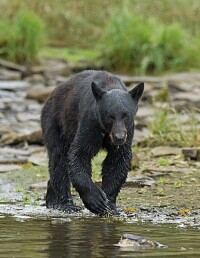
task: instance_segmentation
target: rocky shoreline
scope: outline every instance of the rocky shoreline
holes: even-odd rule
[[[0,60],[0,147],[9,146],[14,146],[20,149],[31,150],[26,153],[26,157],[28,153],[32,154],[37,145],[41,151],[42,139],[40,128],[40,115],[43,104],[45,100],[59,83],[66,81],[69,77],[75,71],[82,68],[76,68],[62,60],[49,60],[47,59],[43,61],[43,66],[33,67],[29,70],[24,67]],[[136,119],[135,143],[139,143],[144,140],[149,134],[147,126],[148,122],[151,121],[153,114],[152,99],[155,98],[157,107],[165,104],[167,99],[171,106],[180,111],[190,110],[192,108],[200,108],[200,73],[183,73],[174,75],[160,77],[138,76],[120,76],[127,86],[131,88],[141,81],[145,81],[145,90]],[[13,157],[9,150],[9,156],[4,148],[3,152],[0,148],[1,156],[0,163],[21,163],[29,161],[19,153],[19,159]],[[187,126],[188,117],[187,114],[180,112],[179,115],[181,121]],[[199,126],[200,126],[200,113],[198,113]],[[15,150],[15,157],[17,156],[17,150]]]
[[[30,199],[35,198],[35,192],[43,197],[35,204],[39,205],[44,204],[44,190],[47,177],[47,159],[45,149],[42,142],[42,137],[40,127],[40,115],[43,104],[45,100],[59,83],[66,81],[72,74],[83,69],[81,65],[77,67],[61,59],[43,59],[40,66],[29,68],[2,60],[0,60],[0,169],[1,176],[0,185],[1,200],[0,209],[0,214],[7,214],[12,215],[18,213],[24,216],[32,214],[34,217],[33,205],[27,204],[23,199],[24,193],[16,192],[19,187],[17,181],[23,173],[25,180],[28,180],[22,171],[27,168],[27,164],[31,167],[36,165],[32,179],[32,183],[28,181],[28,187],[24,187]],[[194,211],[189,213],[189,218],[182,216],[171,216],[175,213],[184,208],[182,202],[174,208],[170,207],[168,211],[162,207],[162,202],[155,212],[156,201],[156,197],[154,202],[149,201],[150,205],[144,212],[145,204],[141,208],[137,202],[136,197],[144,195],[145,189],[152,192],[157,191],[160,186],[157,180],[160,177],[170,176],[172,182],[167,186],[170,193],[174,177],[180,181],[186,176],[185,182],[190,181],[190,177],[194,178],[196,190],[196,196],[191,195],[191,198],[197,198],[199,195],[198,189],[200,182],[199,170],[200,166],[199,161],[184,160],[182,153],[182,148],[173,148],[169,146],[164,147],[162,146],[151,149],[147,148],[139,150],[133,162],[133,169],[130,173],[129,179],[122,191],[120,200],[119,201],[120,207],[133,206],[137,206],[135,212],[128,214],[122,210],[122,217],[134,220],[151,221],[157,223],[169,221],[181,221],[189,225],[199,225],[200,208],[198,202],[194,202],[189,208],[189,199],[185,207]],[[164,105],[169,105],[177,110],[179,118],[182,122],[183,126],[183,130],[187,130],[189,115],[191,109],[197,109],[198,128],[200,128],[200,113],[198,109],[200,108],[200,73],[181,73],[179,74],[159,77],[143,76],[120,76],[127,86],[131,88],[141,81],[145,82],[145,92],[140,105],[136,120],[136,128],[134,141],[140,146],[149,136],[148,122],[151,121],[154,114],[153,100],[156,100],[156,109]],[[47,212],[44,207],[37,207],[35,216],[39,216],[42,209],[42,216],[61,216],[56,213]],[[158,165],[158,161],[160,157],[164,157],[170,161],[169,164],[162,165]],[[37,178],[37,168],[45,167],[45,172]],[[134,194],[133,201],[123,199],[124,193],[129,195]],[[184,191],[181,185],[176,190],[174,194],[178,194],[177,190]],[[38,183],[35,187],[29,188],[33,183]],[[26,205],[20,209],[21,204]],[[165,197],[168,198],[168,192]],[[171,119],[174,119],[173,114]]]

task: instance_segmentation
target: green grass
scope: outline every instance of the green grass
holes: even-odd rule
[[[113,69],[123,72],[138,73],[154,73],[158,74],[167,71],[182,71],[199,69],[200,55],[198,55],[200,44],[199,36],[200,34],[200,9],[199,0],[164,0],[166,1],[148,0],[105,0],[101,1],[83,0],[76,1],[70,0],[59,0],[55,1],[35,0],[30,1],[24,0],[0,1],[0,54],[17,62],[31,62],[37,58],[38,48],[40,48],[39,37],[45,33],[47,45],[67,47],[70,49],[95,49],[101,41],[101,53],[103,57],[101,64],[104,68]],[[42,50],[43,55],[49,55],[61,57],[64,56],[75,62],[90,57],[90,53],[84,53],[75,51],[75,55],[64,51]],[[34,23],[37,19],[41,20],[45,28],[40,34],[38,29],[32,29],[39,26]],[[19,21],[19,13],[26,18]],[[99,51],[97,56],[91,58],[96,62],[95,58],[99,56]],[[26,35],[24,39],[22,35]]]
[[[183,124],[180,119],[180,117],[176,110],[166,106],[164,107],[154,107],[154,113],[153,120],[148,124],[149,132],[150,130],[150,135],[146,143],[149,146],[167,146],[190,147],[196,147],[200,146],[200,130],[198,126],[199,121],[197,115],[199,111],[197,110],[193,110],[187,111],[188,118],[187,124]]]
[[[169,166],[171,164],[171,160],[170,160],[167,158],[160,157],[157,161],[156,164],[160,166]]]
[[[114,8],[118,11],[119,16],[124,5],[128,7],[132,13],[134,12],[141,15],[147,19],[150,17],[156,17],[156,19],[160,20],[165,24],[180,22],[184,28],[194,34],[199,33],[200,9],[199,0],[165,0],[161,1],[155,0],[108,0],[99,1],[87,0],[81,0],[77,1],[71,0],[56,0],[58,1],[50,0],[34,0],[30,1],[24,0],[0,1],[0,17],[4,20],[11,19],[20,9],[24,9],[32,11],[38,15],[45,22],[49,40],[64,41],[67,46],[94,46],[99,39],[99,37],[104,31],[105,26],[107,23]]]
[[[125,71],[133,72],[142,74],[147,73],[154,73],[158,74],[164,71],[178,70],[177,71],[199,68],[200,66],[200,56],[197,54],[200,47],[200,41],[198,36],[191,35],[182,27],[180,23],[165,24],[154,17],[147,18],[137,14],[131,10],[128,5],[125,5],[120,12],[116,9],[111,12],[111,17],[108,21],[104,36],[102,37],[100,47],[102,55],[102,62],[106,67],[124,72]]]
[[[67,61],[76,63],[82,61],[93,62],[97,59],[99,55],[99,51],[96,49],[88,49],[70,48],[60,48],[50,47],[46,47],[40,50],[39,54],[41,57],[56,58],[62,58],[67,60]]]
[[[156,181],[157,184],[168,184],[169,183],[169,179],[165,177],[159,177]]]
[[[96,157],[94,157],[94,159],[92,161],[92,179],[95,181],[101,180],[101,173],[102,167],[102,163],[106,156],[106,152],[104,151],[100,151]]]
[[[39,50],[42,45],[43,29],[43,25],[41,19],[39,18],[33,13],[29,11],[19,11],[16,15],[12,21],[10,22],[1,21],[0,28],[2,28],[2,32],[0,34],[0,41],[1,49],[0,54],[5,57],[13,61],[21,63],[31,63],[36,61]]]

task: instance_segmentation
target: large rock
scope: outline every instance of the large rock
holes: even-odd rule
[[[13,165],[4,164],[0,165],[0,173],[5,172],[14,171],[23,169],[22,168],[22,167],[18,165]]]
[[[18,144],[22,142],[27,142],[32,144],[34,143],[38,144],[42,144],[43,140],[42,139],[42,133],[40,129],[39,131],[35,131],[31,133],[26,134],[14,133],[15,132],[4,134],[1,138],[0,145],[4,146],[5,145],[14,145]]]
[[[59,75],[63,76],[67,76],[71,75],[72,71],[70,66],[64,59],[54,58],[55,59],[49,58],[43,58],[41,61],[42,65],[45,67],[44,72],[45,77],[47,78],[51,78],[56,76]]]
[[[185,159],[200,160],[200,148],[183,148],[182,150],[182,154],[183,154]]]
[[[0,90],[14,91],[23,90],[24,90],[30,87],[30,84],[28,82],[24,81],[0,81]]]
[[[8,71],[10,70],[0,68],[0,79],[1,81],[14,80],[20,80],[21,78],[21,73],[17,71]]]
[[[163,156],[174,155],[180,155],[182,151],[181,148],[176,147],[164,146],[158,146],[160,147],[156,147],[151,150],[152,155],[155,157]]]
[[[50,95],[56,87],[56,86],[45,87],[41,86],[35,86],[37,87],[33,87],[29,89],[27,93],[26,98],[31,99],[37,100],[39,102],[45,102],[45,100],[46,100],[49,95],[50,97]]]
[[[45,80],[44,76],[41,74],[34,74],[30,76],[25,80],[33,84],[37,83],[41,83],[44,84]]]
[[[162,82],[162,78],[158,77],[146,76],[133,76],[119,75],[119,76],[127,86],[129,86],[134,83],[137,83],[142,82],[147,83],[160,84]]]
[[[26,73],[27,71],[27,70],[24,66],[8,61],[1,59],[0,60],[0,66],[6,68],[11,69],[9,70],[20,71],[22,73]]]
[[[187,92],[184,92],[175,94],[174,93],[173,100],[182,100],[196,103],[199,102],[200,102],[200,95],[198,94]]]
[[[10,147],[4,147],[0,148],[0,164],[13,164],[18,163],[16,164],[31,162],[32,164],[41,165],[47,165],[47,156],[44,147],[37,146],[33,145],[27,145],[22,149]]]

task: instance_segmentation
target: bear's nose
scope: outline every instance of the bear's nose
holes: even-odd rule
[[[123,140],[124,139],[126,134],[124,133],[126,132],[121,132],[123,133],[118,133],[114,134],[114,137],[118,140]]]
[[[120,145],[124,144],[124,143],[126,140],[127,135],[126,130],[125,132],[115,133],[112,134],[112,140],[115,145]]]

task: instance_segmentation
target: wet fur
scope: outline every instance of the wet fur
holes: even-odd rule
[[[91,90],[91,83],[95,82],[99,87],[105,91],[110,91],[117,88],[122,93],[127,91],[126,87],[119,77],[104,71],[85,71],[76,75],[66,82],[57,87],[56,89],[46,102],[42,111],[41,122],[44,140],[48,152],[49,160],[49,170],[50,178],[47,189],[46,202],[47,207],[68,211],[77,211],[78,207],[74,205],[71,194],[70,188],[71,182],[78,192],[86,207],[91,211],[97,214],[102,214],[106,212],[115,212],[115,208],[116,198],[122,186],[126,179],[132,156],[131,147],[134,130],[134,116],[131,120],[128,126],[126,139],[124,144],[119,146],[114,145],[110,136],[112,128],[105,128],[103,120],[105,110],[99,111],[97,107],[98,102]],[[91,167],[91,159],[98,153],[100,149],[106,149],[108,154],[102,165],[102,188],[95,185],[91,179],[92,172]],[[137,109],[137,102],[129,104],[131,112],[136,113]],[[116,112],[118,105],[116,103],[115,108],[112,112]],[[132,102],[129,98],[123,103]]]

